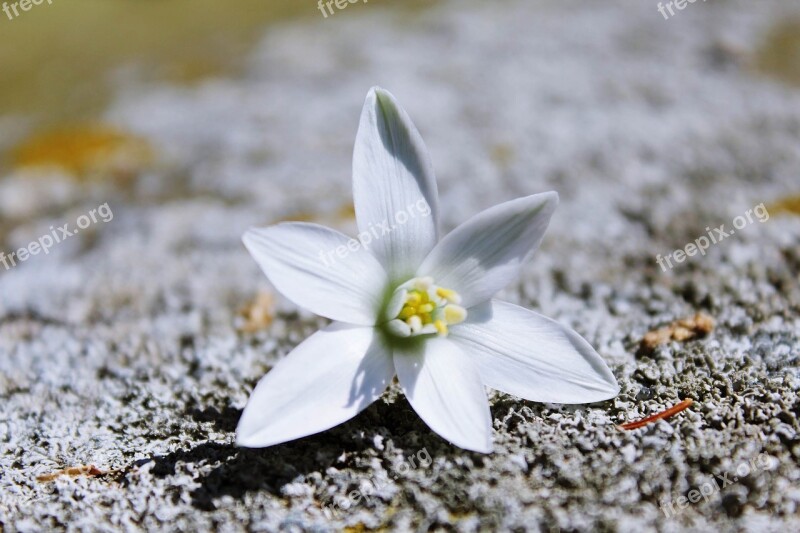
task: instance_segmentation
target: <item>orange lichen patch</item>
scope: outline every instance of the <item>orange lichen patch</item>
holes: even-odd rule
[[[755,57],[755,66],[758,71],[792,85],[800,86],[800,19],[795,18],[780,21],[768,32],[761,47],[757,51]]]
[[[783,198],[775,202],[768,207],[768,212],[774,214],[783,213],[787,214],[800,215],[800,195]]]
[[[82,465],[75,467],[71,467],[48,474],[37,476],[36,479],[39,482],[50,482],[60,477],[65,476],[73,478],[83,476],[90,477],[94,477],[106,475],[109,473],[98,469],[93,465]]]
[[[274,223],[287,222],[309,222],[328,226],[339,229],[346,228],[348,224],[355,220],[355,209],[352,203],[342,205],[339,209],[332,211],[321,212],[305,211],[297,211],[274,221]]]
[[[369,528],[362,522],[360,522],[352,526],[345,527],[342,531],[345,533],[366,533],[374,531],[385,531],[385,529],[383,528],[377,530]]]
[[[692,317],[678,320],[665,327],[646,333],[641,342],[639,352],[644,354],[652,352],[658,346],[667,343],[673,340],[683,342],[704,336],[710,333],[714,327],[714,319],[708,315],[703,313],[697,313]]]
[[[632,430],[637,429],[658,420],[668,418],[690,407],[693,403],[693,399],[687,399],[674,406],[661,412],[651,415],[640,420],[619,425],[618,428],[625,430]]]
[[[18,168],[55,168],[80,178],[88,178],[100,175],[111,174],[117,177],[128,177],[138,172],[151,163],[153,159],[153,151],[149,143],[141,138],[106,125],[90,125],[54,131],[34,136],[24,142],[15,149],[13,156],[14,165]]]
[[[336,213],[336,217],[341,220],[355,220],[355,209],[354,204],[350,203],[342,206]]]
[[[318,222],[321,218],[321,216],[310,212],[302,211],[298,211],[288,216],[278,219],[275,223],[284,222]]]
[[[505,168],[513,161],[515,154],[514,148],[512,145],[504,143],[498,143],[491,146],[489,150],[489,154],[492,161],[500,167]]]
[[[271,324],[274,317],[274,296],[269,292],[261,290],[254,300],[245,305],[239,312],[239,316],[241,321],[237,328],[240,333],[253,333],[265,329]]]

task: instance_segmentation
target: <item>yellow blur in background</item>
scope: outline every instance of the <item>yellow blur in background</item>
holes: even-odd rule
[[[13,131],[0,129],[0,155],[0,170],[11,168],[56,167],[76,177],[110,169],[127,174],[131,156],[147,162],[150,154],[142,141],[98,121],[115,90],[132,77],[138,81],[167,81],[174,84],[193,84],[214,76],[236,75],[252,49],[270,25],[302,17],[323,20],[314,0],[46,0],[23,11],[18,0],[6,1],[0,19],[0,121],[13,120]],[[800,20],[778,21],[764,36],[760,49],[747,51],[745,62],[754,75],[765,75],[791,85],[800,85]],[[431,0],[418,0],[399,3],[379,0],[366,4],[359,2],[348,5],[348,12],[380,8],[404,8],[431,4]],[[17,4],[16,15],[12,15],[11,4]]]
[[[45,1],[11,19],[2,11],[0,16],[0,115],[15,114],[34,115],[37,120],[51,123],[78,120],[98,111],[106,102],[118,67],[138,67],[148,77],[188,82],[234,70],[268,23],[305,13],[310,14],[309,5],[303,2],[281,0],[237,0],[226,2],[215,0],[52,0],[52,5]]]

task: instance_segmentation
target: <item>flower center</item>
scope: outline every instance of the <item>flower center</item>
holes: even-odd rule
[[[389,319],[386,325],[389,332],[398,337],[407,337],[420,335],[435,334],[445,337],[448,333],[448,326],[463,322],[467,316],[467,310],[460,306],[461,298],[458,293],[453,290],[442,287],[436,286],[433,279],[429,277],[414,278],[403,284],[395,291],[390,301],[387,314]]]

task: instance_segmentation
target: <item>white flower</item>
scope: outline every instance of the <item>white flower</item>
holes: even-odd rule
[[[367,95],[356,140],[353,164],[353,188],[356,218],[363,245],[332,229],[309,223],[286,223],[246,232],[243,242],[276,288],[294,303],[335,322],[305,340],[257,384],[237,428],[237,444],[248,447],[266,447],[324,431],[353,417],[381,396],[395,375],[413,408],[436,433],[464,449],[487,453],[492,450],[491,421],[485,386],[533,401],[555,403],[589,403],[613,398],[620,390],[613,375],[598,353],[580,335],[539,314],[491,297],[518,278],[521,269],[539,245],[559,198],[554,191],[509,201],[481,212],[439,240],[438,193],[431,162],[421,137],[404,110],[389,92],[375,87]],[[419,206],[419,213],[410,213],[409,206]]]

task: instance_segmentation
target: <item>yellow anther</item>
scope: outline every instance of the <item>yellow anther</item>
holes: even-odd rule
[[[411,329],[412,333],[416,332],[422,328],[422,322],[421,318],[417,315],[413,315],[405,321]]]
[[[461,297],[456,291],[440,287],[436,289],[436,294],[441,298],[445,299],[450,302],[454,304],[461,304]]]
[[[415,307],[422,303],[422,298],[419,292],[413,291],[408,294],[406,300],[406,304],[410,306]]]
[[[432,317],[430,313],[420,313],[416,316],[419,316],[422,322],[422,324],[429,324],[433,322]]]
[[[431,303],[427,303],[420,305],[418,308],[418,312],[421,313],[431,313],[435,308],[433,304]]]
[[[447,323],[451,325],[458,324],[464,321],[467,317],[467,311],[463,307],[454,304],[450,304],[445,307],[444,312],[444,318]]]
[[[415,307],[409,306],[405,306],[401,311],[398,316],[397,318],[399,318],[403,320],[407,319],[416,314],[417,314],[417,310]]]
[[[433,278],[429,277],[424,277],[420,278],[415,278],[414,285],[416,289],[423,292],[428,290],[428,289],[433,283]]]
[[[437,331],[440,336],[445,336],[448,334],[448,330],[447,325],[443,320],[436,320],[434,323],[434,327],[435,325]]]

